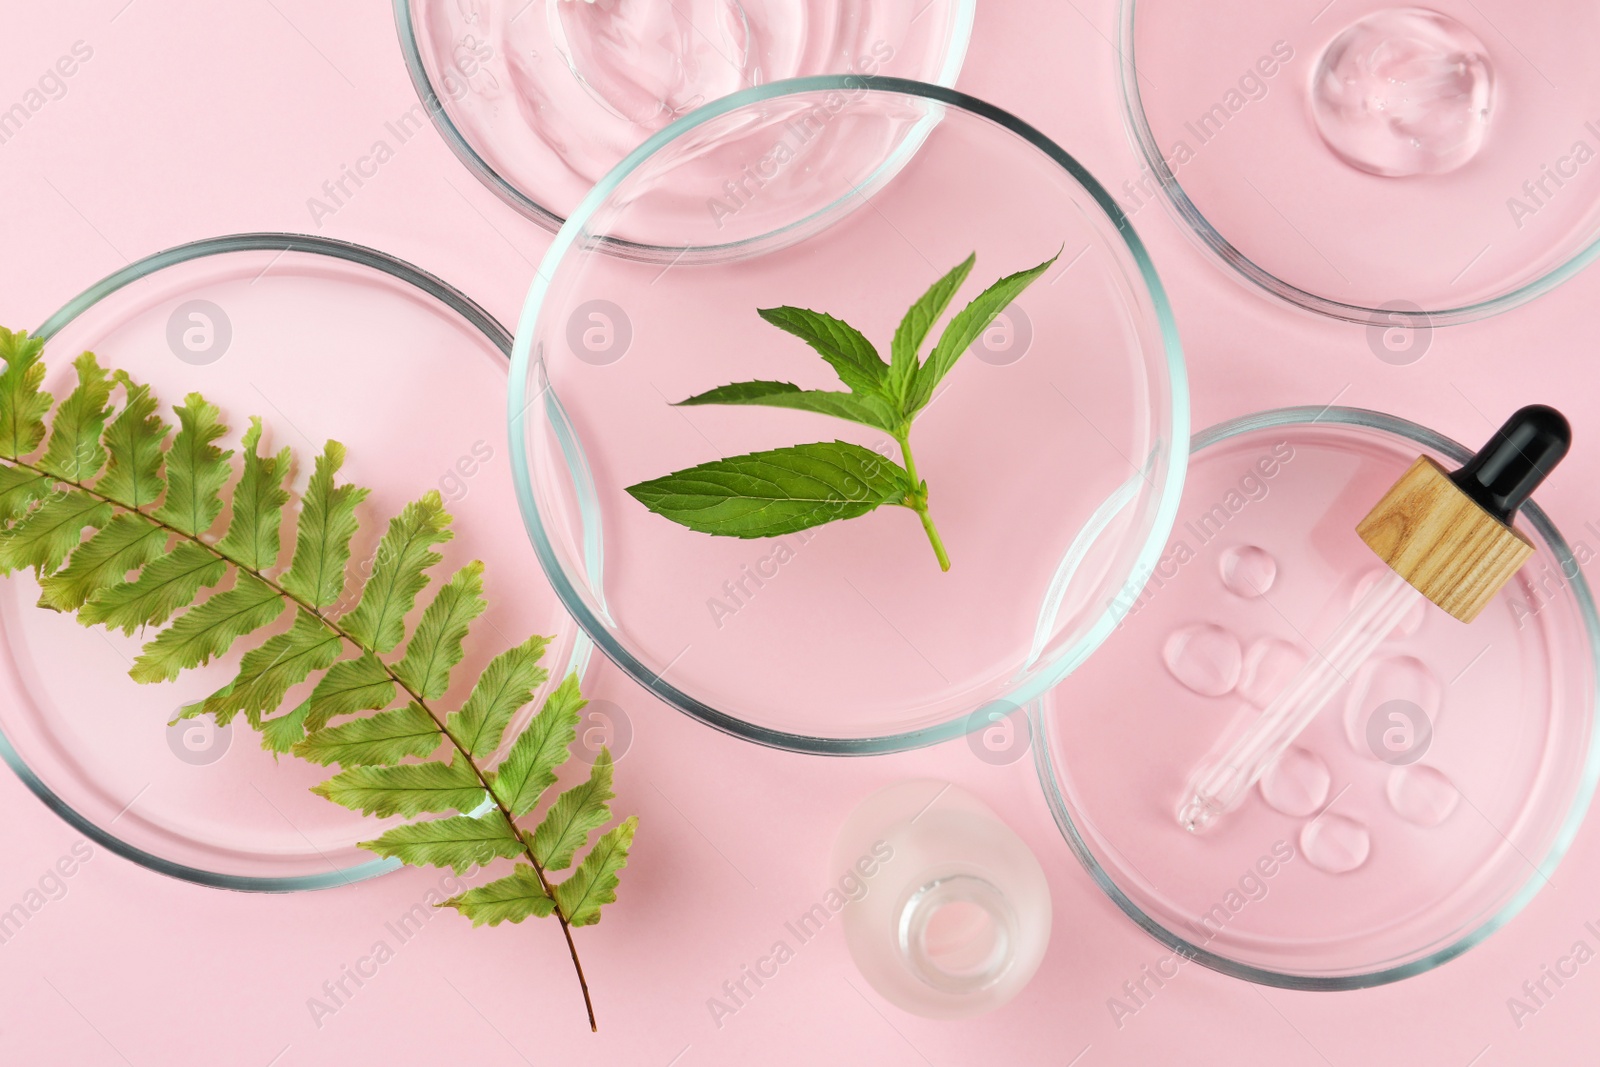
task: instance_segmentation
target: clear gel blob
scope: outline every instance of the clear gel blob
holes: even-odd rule
[[[1319,59],[1312,86],[1312,111],[1318,129],[1327,146],[1349,165],[1371,174],[1394,177],[1447,173],[1464,165],[1476,155],[1485,141],[1493,104],[1493,71],[1483,43],[1461,23],[1437,12],[1416,8],[1396,8],[1379,11],[1354,23],[1332,41]]]
[[[1366,825],[1354,819],[1333,813],[1327,813],[1306,824],[1300,835],[1300,844],[1303,855],[1312,866],[1327,873],[1340,874],[1356,870],[1365,863],[1370,853],[1370,835]]]
[[[1262,796],[1273,809],[1287,815],[1299,817],[1307,816],[1318,810],[1327,799],[1331,783],[1331,773],[1326,763],[1317,755],[1303,748],[1291,746],[1261,778],[1259,785]]]
[[[1163,648],[1163,659],[1169,671],[1176,680],[1192,691],[1205,696],[1222,696],[1233,690],[1240,678],[1243,654],[1239,639],[1230,631],[1208,622],[1181,627],[1169,636]]]
[[[1237,688],[1240,695],[1258,708],[1266,708],[1298,673],[1307,661],[1306,653],[1293,644],[1276,638],[1261,638],[1251,644],[1244,657],[1241,675]]]
[[[1271,588],[1276,578],[1278,567],[1276,559],[1264,549],[1251,545],[1241,545],[1229,548],[1222,555],[1219,562],[1220,576],[1225,587],[1228,591],[1245,598],[1257,598],[1266,594]]]
[[[613,114],[644,129],[658,128],[696,107],[754,83],[757,74],[749,24],[738,0],[677,0],[664,4],[654,0],[555,0],[546,7],[552,34],[573,75]]]
[[[1460,794],[1451,780],[1440,771],[1432,767],[1420,764],[1396,769],[1391,775],[1386,786],[1386,796],[1391,806],[1400,817],[1418,826],[1433,827],[1445,821],[1455,809],[1460,799]]]

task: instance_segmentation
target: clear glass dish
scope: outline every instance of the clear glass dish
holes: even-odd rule
[[[1114,625],[1109,607],[1130,575],[1152,562],[1171,524],[1186,458],[1188,403],[1185,370],[1167,299],[1142,245],[1105,190],[1071,157],[1021,120],[952,90],[905,81],[823,77],[765,86],[718,100],[657,134],[598,185],[559,233],[532,286],[517,334],[510,400],[512,456],[524,519],[542,563],[571,612],[607,655],[677,709],[758,743],[817,753],[873,753],[925,745],[970,731],[1038,696],[1090,654]],[[728,382],[762,377],[833,389],[839,382],[805,345],[761,321],[756,308],[788,304],[824,310],[856,326],[884,352],[904,310],[939,276],[976,250],[977,266],[956,307],[997,277],[1040,263],[1061,249],[1060,259],[964,357],[912,431],[920,475],[928,480],[953,568],[942,575],[912,511],[894,507],[771,542],[706,536],[647,512],[624,487],[726,455],[832,438],[894,451],[885,433],[811,413],[739,407],[676,409],[669,402]],[[803,151],[731,217],[705,210],[704,196],[751,140],[787,138],[801,120],[815,123]],[[614,233],[644,233],[680,254],[665,266],[606,254]],[[882,146],[914,136],[921,146],[903,167],[884,168]]]
[[[233,448],[252,414],[262,416],[266,445],[296,449],[292,490],[303,490],[314,452],[330,437],[349,448],[342,476],[374,490],[362,507],[351,572],[367,567],[388,516],[430,489],[438,488],[458,522],[440,568],[483,559],[491,606],[471,638],[458,683],[510,640],[541,632],[556,637],[547,657],[554,683],[585,662],[588,646],[542,577],[527,546],[502,534],[518,522],[511,494],[502,491],[509,467],[496,425],[511,339],[507,331],[463,295],[429,274],[376,251],[314,237],[257,233],[199,241],[136,261],[77,296],[41,327],[50,372],[44,387],[60,398],[70,389],[71,359],[85,349],[152,386],[166,409],[194,390],[220,406]],[[0,580],[0,755],[49,808],[104,848],[160,872],[209,886],[283,892],[344,884],[394,869],[356,846],[374,836],[374,823],[308,792],[327,771],[289,756],[277,761],[242,721],[219,732],[207,719],[166,725],[180,706],[214,691],[233,676],[248,640],[223,659],[166,685],[137,685],[126,674],[143,640],[79,625],[73,617],[35,608],[39,591],[30,573]]]
[[[1384,567],[1354,533],[1355,524],[1419,453],[1458,465],[1471,451],[1415,424],[1367,410],[1278,410],[1229,422],[1197,435],[1174,537],[1103,652],[1034,708],[1035,756],[1044,791],[1067,842],[1097,882],[1136,923],[1175,953],[1231,975],[1290,989],[1335,990],[1378,985],[1430,970],[1480,942],[1516,915],[1551,878],[1586,813],[1600,768],[1596,683],[1600,628],[1590,591],[1565,540],[1542,510],[1526,505],[1517,524],[1538,551],[1470,627],[1425,604],[1407,617],[1238,808],[1201,836],[1180,829],[1176,806],[1193,769],[1251,720]]]
[[[424,110],[456,155],[480,181],[523,215],[554,232],[597,180],[652,133],[688,110],[737,90],[793,77],[830,74],[889,75],[951,85],[962,68],[977,0],[898,0],[870,3],[848,0],[598,0],[394,0],[395,19],[407,66],[421,103],[415,122]]]
[[[1600,7],[1575,1],[1531,5],[1510,0],[1440,0],[1416,6],[1372,0],[1308,9],[1261,0],[1213,7],[1168,0],[1123,0],[1120,48],[1126,123],[1143,166],[1117,193],[1131,215],[1161,199],[1213,256],[1244,281],[1308,310],[1354,322],[1416,328],[1474,320],[1520,305],[1570,278],[1600,254],[1600,124],[1600,68],[1592,62],[1591,43],[1600,38]]]

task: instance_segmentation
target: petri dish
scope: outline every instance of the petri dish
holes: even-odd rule
[[[965,57],[977,0],[902,0],[869,4],[851,0],[682,0],[670,4],[627,0],[393,0],[402,52],[421,103],[402,120],[408,137],[422,123],[424,110],[456,155],[479,180],[526,217],[554,232],[594,184],[652,133],[694,108],[738,90],[798,76],[831,74],[890,75],[952,85]]]
[[[1141,159],[1141,171],[1117,192],[1131,214],[1162,200],[1215,258],[1246,283],[1314,312],[1354,322],[1417,328],[1475,320],[1520,305],[1576,274],[1600,252],[1600,166],[1590,165],[1600,148],[1600,74],[1588,57],[1588,44],[1600,34],[1600,8],[1567,1],[1531,7],[1508,0],[1436,0],[1416,6],[1380,0],[1300,7],[1253,0],[1215,11],[1168,0],[1123,0],[1121,24],[1121,77],[1128,130]]]
[[[1184,470],[1187,416],[1186,370],[1165,294],[1142,244],[1104,189],[1071,156],[1015,117],[950,89],[890,79],[819,77],[749,89],[711,104],[655,135],[598,185],[557,236],[529,293],[516,338],[509,413],[517,490],[529,536],[566,607],[609,657],[670,704],[706,723],[761,743],[808,752],[860,754],[925,746],[1010,716],[1085,659],[1111,629],[1110,605],[1126,579],[1164,544]],[[1061,256],[962,358],[911,432],[920,475],[928,480],[953,568],[942,574],[912,511],[896,507],[778,539],[743,540],[696,533],[649,512],[625,491],[628,485],[727,456],[809,442],[841,440],[898,457],[886,433],[808,412],[734,407],[675,408],[671,402],[729,382],[764,378],[838,390],[838,379],[799,341],[763,322],[756,309],[788,304],[825,311],[854,325],[884,353],[903,312],[934,280],[975,251],[978,264],[955,307],[998,277]],[[779,174],[731,214],[706,209],[704,190],[720,188],[749,138],[782,144],[809,130]],[[663,266],[608,254],[610,234],[645,232],[680,255]],[[914,134],[921,148],[901,167],[884,169],[881,147]]]
[[[95,284],[51,317],[36,334],[46,337],[47,389],[59,398],[70,390],[71,360],[84,349],[151,386],[166,409],[194,390],[220,406],[234,447],[250,415],[263,418],[265,444],[296,452],[291,491],[303,491],[314,454],[331,437],[348,446],[341,477],[373,489],[358,511],[363,526],[353,545],[352,574],[367,566],[389,516],[431,488],[440,490],[457,521],[439,570],[481,558],[491,607],[474,629],[453,689],[462,689],[497,650],[536,632],[556,637],[546,657],[553,683],[583,663],[586,647],[521,539],[502,536],[518,522],[511,494],[503,491],[510,468],[497,422],[511,336],[479,307],[440,280],[387,255],[350,244],[306,236],[251,234],[196,241],[138,261]],[[347,884],[394,868],[356,846],[375,835],[374,823],[308,792],[327,770],[287,756],[277,761],[242,720],[220,731],[207,719],[167,725],[179,708],[230,681],[250,641],[240,641],[226,658],[165,684],[137,685],[126,674],[143,641],[35,607],[39,589],[26,571],[0,582],[0,754],[36,795],[76,829],[110,850],[161,873],[208,885],[242,890],[287,891]]]
[[[1458,465],[1472,451],[1412,423],[1366,410],[1302,408],[1251,415],[1197,434],[1178,522],[1162,559],[1123,601],[1124,619],[1103,652],[1035,708],[1035,760],[1050,807],[1072,851],[1119,907],[1174,954],[1237,977],[1289,989],[1338,990],[1383,984],[1430,970],[1476,945],[1516,915],[1550,879],[1586,814],[1600,766],[1595,679],[1600,626],[1573,548],[1538,507],[1525,507],[1517,524],[1538,551],[1470,627],[1429,606],[1403,620],[1243,803],[1208,832],[1192,836],[1177,824],[1177,803],[1192,770],[1254,717],[1383,568],[1354,532],[1355,524],[1419,453]]]

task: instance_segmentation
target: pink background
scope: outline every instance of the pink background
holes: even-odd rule
[[[1584,889],[1600,875],[1600,831],[1584,832],[1551,885],[1510,928],[1440,971],[1385,989],[1331,996],[1260,989],[1191,967],[1118,1028],[1106,1001],[1162,953],[1100,894],[1060,842],[1028,762],[991,768],[961,744],[875,760],[826,761],[758,749],[707,730],[648,699],[614,670],[601,670],[590,689],[629,711],[636,739],[619,766],[619,805],[644,821],[620,903],[580,939],[603,1030],[589,1036],[556,928],[548,923],[482,932],[443,914],[402,947],[345,1006],[316,1025],[306,1001],[387,933],[384,924],[420,901],[440,876],[414,870],[353,888],[277,898],[211,891],[164,878],[98,851],[0,952],[0,1059],[21,1065],[417,1063],[468,1057],[489,1062],[652,1064],[793,1063],[1231,1063],[1443,1065],[1592,1062],[1600,1027],[1600,963],[1589,963],[1519,1028],[1506,1001],[1581,940],[1600,947],[1600,901]],[[481,189],[432,133],[412,139],[349,204],[316,227],[305,202],[414,103],[386,5],[250,0],[221,6],[153,0],[99,0],[52,5],[12,4],[0,24],[0,107],[8,107],[79,40],[94,55],[0,152],[0,193],[7,204],[5,254],[0,256],[0,322],[31,328],[83,286],[132,259],[185,240],[244,230],[308,230],[373,245],[443,276],[510,322],[547,238]],[[952,778],[994,806],[1037,851],[1055,891],[1055,936],[1038,977],[1012,1005],[976,1021],[942,1024],[908,1016],[879,1000],[854,973],[836,925],[802,949],[746,1007],[717,1027],[705,1003],[824,892],[832,835],[849,810],[872,789],[914,774]],[[1375,359],[1363,328],[1313,319],[1246,291],[1209,264],[1158,208],[1135,216],[1172,293],[1190,359],[1196,426],[1272,405],[1340,403],[1388,409],[1469,441],[1487,436],[1493,416],[1536,399],[1560,402],[1582,434],[1600,422],[1589,311],[1600,297],[1600,274],[1592,271],[1534,305],[1485,323],[1437,332],[1419,363],[1397,368]],[[1137,169],[1120,127],[1115,94],[1114,3],[990,3],[982,4],[962,88],[1035,122],[1114,186]],[[10,775],[0,775],[0,910],[21,899],[79,840]],[[1577,452],[1540,499],[1572,536],[1600,517],[1600,454],[1581,435]]]

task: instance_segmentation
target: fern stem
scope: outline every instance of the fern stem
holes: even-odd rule
[[[579,982],[591,1031],[596,1033],[598,1028],[587,980],[573,938],[569,919],[556,899],[545,870],[535,856],[531,845],[519,829],[510,809],[495,796],[486,772],[472,757],[467,747],[450,731],[443,718],[399,677],[388,663],[312,605],[304,601],[261,572],[247,566],[201,538],[184,532],[137,508],[131,508],[84,484],[64,478],[19,459],[0,457],[0,462],[28,471],[87,494],[122,512],[136,515],[171,535],[196,545],[225,563],[265,584],[292,606],[359,651],[370,653],[394,684],[429,715],[481,784],[487,796],[511,828],[546,895],[551,899]]]

